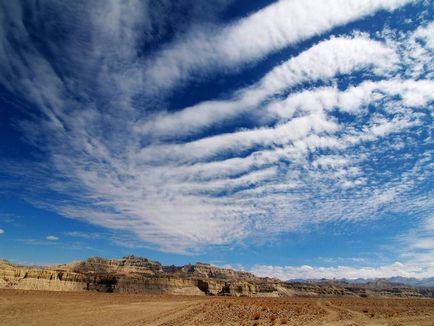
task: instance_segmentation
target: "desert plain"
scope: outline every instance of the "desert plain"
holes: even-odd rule
[[[434,325],[434,300],[418,298],[365,298],[347,297],[313,298],[293,297],[271,298],[187,296],[105,293],[93,292],[65,292],[0,289],[0,325],[148,325],[345,325],[349,326],[362,325]]]

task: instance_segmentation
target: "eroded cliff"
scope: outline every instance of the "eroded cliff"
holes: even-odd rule
[[[203,263],[181,266],[164,266],[157,262],[139,257],[129,256],[121,259],[107,259],[96,257],[91,257],[86,260],[67,264],[42,267],[20,266],[11,264],[5,261],[0,261],[0,288],[64,291],[90,291],[128,293],[197,295],[262,296],[390,296],[413,297],[434,297],[434,288],[417,288],[408,286],[387,284],[377,285],[367,284],[363,285],[343,284],[337,282],[309,283],[290,283],[268,278],[260,278],[250,273],[218,267]]]

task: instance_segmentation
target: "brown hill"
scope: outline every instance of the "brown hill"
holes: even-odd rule
[[[434,297],[434,288],[418,288],[402,285],[382,283],[381,285],[371,284],[358,285],[333,282],[310,283],[294,282],[285,282],[275,279],[257,277],[251,273],[222,268],[203,263],[181,266],[164,266],[157,262],[139,257],[129,256],[121,259],[107,259],[96,257],[91,257],[86,260],[67,264],[42,267],[20,266],[11,264],[6,261],[0,261],[0,288],[66,291],[90,291],[128,293],[170,294],[199,295],[261,296],[359,296],[363,297],[372,296],[429,297]]]

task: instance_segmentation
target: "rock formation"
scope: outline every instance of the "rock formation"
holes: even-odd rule
[[[357,296],[391,296],[434,297],[434,288],[418,288],[394,284],[382,284],[381,286],[369,284],[356,285],[325,281],[321,283],[284,282],[276,279],[260,278],[250,273],[218,267],[203,263],[181,266],[164,266],[157,262],[139,257],[129,256],[121,259],[107,259],[96,257],[91,257],[86,260],[68,264],[42,267],[36,267],[12,265],[6,261],[0,261],[0,288],[64,291],[89,291],[129,293],[203,295],[258,296]]]

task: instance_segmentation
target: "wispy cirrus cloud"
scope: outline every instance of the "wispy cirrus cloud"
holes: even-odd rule
[[[306,39],[323,33],[333,28],[362,18],[381,10],[387,10],[392,11],[412,1],[406,0],[395,0],[362,2],[354,0],[347,1],[333,0],[322,3],[315,1],[291,1],[283,0],[275,3],[247,17],[234,22],[226,26],[210,26],[206,28],[194,29],[180,40],[160,50],[150,62],[146,70],[153,84],[148,87],[156,86],[160,88],[172,87],[176,82],[220,68],[228,70],[264,57],[283,48]]]
[[[371,40],[365,36],[357,36],[355,37],[341,37],[323,41],[284,63],[274,68],[264,76],[254,85],[237,91],[233,99],[220,101],[209,101],[186,108],[178,112],[166,114],[147,121],[141,128],[142,132],[147,136],[155,135],[169,137],[177,137],[187,134],[193,133],[236,117],[245,112],[250,112],[268,98],[277,95],[281,92],[303,83],[330,79],[340,74],[346,74],[373,66],[373,72],[382,73],[388,70],[392,70],[398,59],[394,51],[381,43]]]
[[[411,1],[332,1],[326,4],[310,1],[280,1],[250,16],[212,30],[198,33],[196,29],[176,37],[151,55],[138,54],[143,46],[158,39],[148,2],[86,4],[91,16],[101,15],[87,27],[94,36],[87,40],[81,30],[73,30],[68,41],[49,42],[44,52],[30,34],[23,8],[19,3],[4,4],[0,53],[2,71],[1,84],[10,93],[37,108],[20,126],[28,142],[39,148],[47,157],[40,169],[8,168],[11,175],[32,179],[39,190],[55,193],[58,200],[50,202],[31,192],[24,194],[32,203],[54,210],[65,216],[79,219],[122,232],[129,232],[139,241],[166,251],[183,253],[198,250],[206,246],[236,243],[252,237],[264,237],[330,221],[362,221],[381,217],[393,210],[414,215],[427,213],[433,206],[425,195],[415,191],[427,186],[431,171],[432,77],[432,24],[425,23],[412,31],[396,33],[383,29],[370,34],[353,31],[316,41],[298,54],[275,66],[249,86],[227,90],[227,99],[215,98],[172,112],[160,107],[161,89],[177,88],[180,81],[235,67],[233,73],[240,72],[244,64],[266,58],[270,53],[381,10],[392,11]],[[385,269],[365,269],[361,274],[397,272],[402,266],[392,265]],[[46,51],[61,58],[63,53],[72,57],[59,64]],[[322,271],[337,274],[353,271],[343,268]],[[284,269],[278,273],[302,273],[303,269]]]

